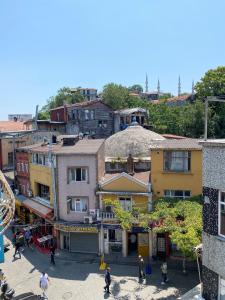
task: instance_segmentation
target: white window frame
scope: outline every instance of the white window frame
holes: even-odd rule
[[[131,211],[132,209],[132,197],[130,196],[119,196],[118,199],[119,202],[124,211]],[[122,200],[123,202],[122,197],[125,201],[125,209],[122,207],[121,202]],[[131,202],[130,203],[130,209],[127,209],[127,201]]]
[[[222,234],[221,231],[221,204],[224,205],[225,208],[225,200],[223,203],[221,200],[221,194],[224,193],[225,195],[225,192],[223,191],[219,191],[219,200],[218,211],[219,209],[218,214],[218,235],[222,237],[225,237],[225,234]]]
[[[17,162],[17,170],[19,173],[21,169],[20,166],[20,162]]]
[[[73,167],[75,168],[70,168],[69,171],[69,182],[80,182],[78,183],[83,182],[88,182],[88,168],[86,167]],[[77,180],[77,170],[80,169],[81,169],[81,180]],[[82,178],[83,172],[84,170],[85,178],[83,181]],[[72,178],[73,176],[72,172],[74,172],[74,179]]]
[[[28,163],[25,163],[25,168],[27,174],[29,172],[28,167]]]
[[[21,170],[24,174],[25,170],[25,167],[23,162],[21,162]]]
[[[220,276],[219,275],[218,286],[218,300],[221,300],[221,279],[225,281],[225,279],[224,279]]]
[[[191,191],[189,190],[164,190],[164,196],[165,198],[169,198],[184,199],[189,199],[191,196]],[[183,193],[183,196],[182,197],[173,195],[172,196],[172,192],[176,192],[174,191],[179,191]],[[190,192],[190,196],[185,196],[185,192]],[[169,195],[170,193],[169,197],[167,194],[166,196],[166,191],[169,191]]]
[[[71,196],[70,211],[78,213],[87,213],[88,211],[88,198],[86,197],[72,197]],[[83,201],[87,203],[84,204],[86,205],[86,209],[85,211],[81,210],[79,210],[77,209],[78,205],[79,202],[80,207],[81,209],[81,204]],[[72,202],[74,202],[74,209],[72,209]]]

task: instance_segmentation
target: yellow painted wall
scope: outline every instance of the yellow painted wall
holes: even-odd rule
[[[50,202],[52,206],[53,204],[53,193],[52,184],[51,169],[48,167],[31,163],[30,164],[30,179],[31,187],[34,197],[38,195],[37,184],[38,183],[45,185],[50,187]],[[30,159],[31,161],[31,156]]]
[[[191,190],[191,196],[196,196],[202,193],[202,150],[191,150],[191,171],[187,173],[177,172],[172,172],[164,171],[163,160],[163,150],[151,150],[151,180],[153,192],[153,198],[155,199],[164,196],[164,190]]]
[[[127,197],[131,197],[132,201],[132,207],[138,208],[144,211],[148,209],[148,198],[147,196],[131,195],[126,195]],[[120,195],[102,195],[102,200],[104,204],[104,200],[110,200],[115,201],[119,199]],[[122,195],[121,195],[122,198],[124,196]]]
[[[121,178],[116,179],[109,183],[104,186],[103,190],[112,191],[122,191],[139,192],[147,192],[147,188],[125,177],[121,177]]]

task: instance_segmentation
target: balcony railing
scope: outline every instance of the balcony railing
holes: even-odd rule
[[[115,219],[115,213],[111,212],[101,211],[102,210],[97,210],[97,219],[100,220],[110,220]]]

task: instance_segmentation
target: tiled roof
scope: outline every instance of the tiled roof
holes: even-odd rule
[[[51,148],[52,152],[56,155],[71,154],[85,154],[83,155],[91,154],[95,154],[97,153],[104,142],[104,139],[82,139],[84,140],[79,140],[75,145],[71,146],[64,146],[60,143],[61,144],[53,144]],[[47,144],[35,144],[37,145],[33,145],[20,148],[21,149],[26,149],[31,152],[34,153],[48,153],[49,151],[49,145]]]
[[[198,139],[184,138],[186,139],[168,139],[161,141],[155,141],[151,143],[150,148],[151,150],[158,149],[172,149],[176,150],[176,149],[195,150],[201,150],[202,148],[202,146],[198,143],[202,140]]]
[[[191,96],[191,94],[186,94],[188,95],[183,95],[170,98],[166,99],[167,102],[172,102],[183,101],[187,101]]]
[[[136,179],[140,181],[141,181],[146,184],[149,183],[150,179],[150,171],[145,171],[147,172],[139,172],[135,173],[132,175],[131,176]],[[114,173],[110,174],[106,173],[103,178],[102,183],[104,183],[104,182],[109,180],[121,174],[122,173]]]
[[[64,108],[65,106],[68,110],[69,107],[69,109],[84,107],[93,105],[97,103],[101,103],[105,105],[106,106],[110,107],[112,109],[109,105],[105,104],[101,99],[97,99],[95,100],[85,101],[73,104],[67,104],[64,106],[60,106],[53,109],[50,109],[50,111],[52,111]]]
[[[17,121],[18,122],[12,121],[0,121],[0,132],[14,132],[19,131],[26,130],[26,127],[23,122]]]

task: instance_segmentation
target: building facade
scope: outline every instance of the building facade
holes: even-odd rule
[[[225,299],[225,270],[224,266],[225,262],[225,179],[223,175],[225,167],[225,140],[209,140],[205,142],[202,142],[203,150],[203,194],[204,198],[203,215],[203,253],[202,264],[203,297],[207,300],[221,300]]]
[[[72,88],[71,91],[71,93],[78,92],[84,97],[85,101],[93,101],[97,99],[97,89],[93,88]]]
[[[112,108],[105,104],[99,100],[91,101],[83,102],[71,105],[67,108],[68,117],[67,128],[67,134],[81,134],[91,136],[94,138],[104,138],[108,137],[113,134],[114,130],[114,117]]]
[[[134,122],[136,122],[140,125],[143,126],[147,124],[147,113],[146,109],[140,108],[129,108],[131,109],[126,109],[118,110],[114,112],[114,131],[115,133],[121,130],[123,130],[125,129]]]
[[[202,148],[199,144],[199,140],[191,139],[181,139],[177,140],[170,139],[160,142],[155,142],[150,146],[151,150],[151,178],[153,193],[153,198],[156,199],[161,197],[172,198],[178,198],[182,199],[189,198],[193,196],[198,196],[202,194]]]
[[[58,193],[57,197],[58,201],[59,219],[55,226],[57,233],[60,248],[72,252],[80,252],[99,253],[99,228],[97,220],[97,210],[99,206],[98,196],[96,194],[96,190],[98,183],[104,172],[104,140],[91,140],[86,139],[78,141],[74,146],[66,146],[57,151],[57,179]]]
[[[101,253],[110,254],[115,252],[125,256],[137,254],[147,257],[152,257],[151,234],[137,223],[134,224],[130,230],[126,230],[121,227],[114,213],[113,205],[106,204],[108,199],[112,203],[117,200],[125,212],[126,211],[149,212],[152,208],[152,202],[149,172],[136,173],[131,175],[124,172],[125,173],[113,174],[105,174],[99,186],[99,191],[98,191],[100,207],[98,214],[98,219],[101,220],[101,235],[100,239],[101,245]]]

